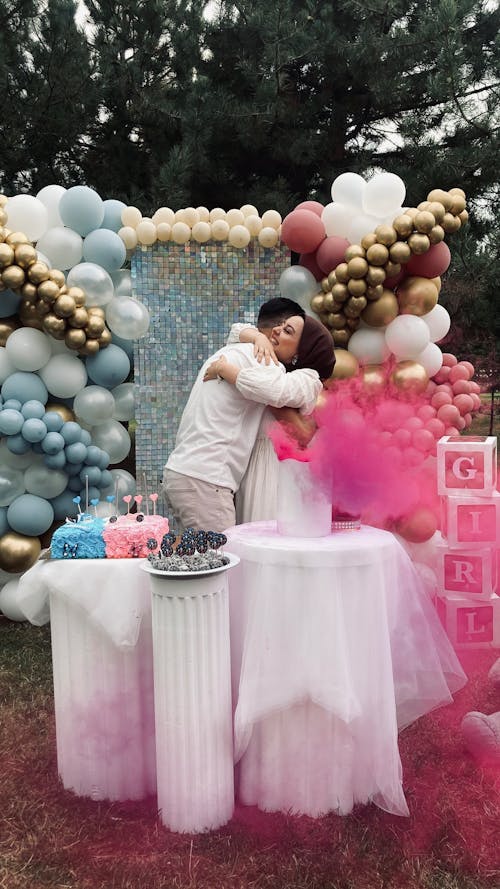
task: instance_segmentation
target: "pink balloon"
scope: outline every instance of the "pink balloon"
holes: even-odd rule
[[[449,374],[449,382],[452,384],[459,380],[469,380],[469,373],[468,369],[464,367],[459,363],[451,368]]]
[[[441,437],[446,434],[445,426],[443,422],[436,417],[427,421],[426,425],[426,429],[433,435],[435,439],[439,439]]]
[[[425,423],[430,419],[436,416],[436,410],[431,404],[427,404],[420,407],[417,411],[417,416]]]
[[[394,432],[394,439],[401,448],[406,448],[410,444],[411,438],[411,434],[409,430],[404,428],[400,428]]]
[[[412,276],[420,276],[430,278],[442,275],[448,269],[451,259],[451,253],[446,243],[443,241],[434,245],[424,254],[415,254],[411,256],[406,266],[407,273]]]
[[[306,201],[302,202],[295,207],[295,210],[299,210],[304,209],[313,212],[320,217],[324,209],[324,205],[319,202],[311,200]]]
[[[459,394],[454,397],[453,402],[458,409],[461,415],[463,416],[473,410],[474,404],[473,400],[471,396],[467,394]]]
[[[457,427],[459,431],[463,431],[463,429],[465,429],[466,424],[464,418],[460,415],[459,418],[457,422]]]
[[[303,267],[308,269],[318,282],[325,276],[322,270],[318,265],[316,259],[316,252],[306,254],[306,253],[301,254],[299,260],[299,264]]]
[[[470,362],[465,360],[459,361],[459,365],[466,368],[469,372],[469,379],[471,379],[475,371],[474,365]]]
[[[416,416],[414,416],[407,419],[404,424],[404,428],[412,432],[419,429],[423,428],[424,425],[423,420]]]
[[[316,260],[319,266],[325,274],[329,274],[340,263],[344,261],[344,256],[349,243],[346,239],[335,236],[331,236],[326,238],[320,245],[316,253]]]
[[[438,384],[446,382],[449,376],[450,370],[448,366],[443,365],[438,372],[434,375],[433,380]]]
[[[480,408],[481,404],[481,400],[479,396],[479,395],[474,392],[470,394],[472,399],[473,399],[474,405],[473,410],[476,411]]]
[[[445,352],[444,354],[443,352],[443,365],[446,366],[450,367],[455,365],[458,363],[458,359],[451,353],[449,353]]]
[[[465,428],[469,427],[472,423],[472,416],[469,412],[463,416],[463,419],[465,423]]]
[[[416,429],[412,436],[412,442],[414,447],[421,452],[426,453],[434,447],[435,439],[431,432],[426,429]]]
[[[450,426],[445,429],[445,431],[444,435],[450,437],[457,437],[457,430],[454,426]],[[450,480],[451,482],[450,486],[453,487],[456,482],[456,478],[452,475]]]
[[[437,416],[447,427],[453,425],[457,427],[461,418],[458,408],[452,404],[444,404],[438,409]]]
[[[481,388],[479,384],[475,381],[470,381],[470,390],[469,388],[470,393],[474,394],[474,393],[479,395],[481,392]]]
[[[437,387],[437,385],[435,381],[431,379],[427,385],[427,386],[424,392],[424,395],[428,397],[432,396],[434,393]]]
[[[471,390],[470,387],[472,383],[468,380],[459,379],[453,383],[452,387],[454,395],[465,394],[470,394]]]
[[[434,394],[431,399],[431,404],[439,413],[439,409],[445,405],[452,405],[452,397],[446,392],[441,391]]]
[[[281,231],[281,239],[290,249],[298,253],[310,253],[316,250],[325,237],[325,230],[323,222],[315,213],[310,210],[294,210],[283,220]]]

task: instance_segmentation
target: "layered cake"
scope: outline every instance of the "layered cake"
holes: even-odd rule
[[[93,516],[88,513],[80,513],[75,520],[66,519],[65,523],[54,532],[51,541],[51,559],[101,559],[107,557],[103,538],[104,520]]]
[[[121,516],[111,516],[104,526],[103,535],[106,558],[144,558],[153,553],[159,552],[162,540],[169,532],[169,523],[167,518],[159,515],[145,515],[141,513],[128,513]]]

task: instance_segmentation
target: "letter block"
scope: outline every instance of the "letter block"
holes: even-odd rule
[[[496,490],[497,472],[497,440],[495,436],[457,436],[443,436],[437,443],[438,494],[442,495],[481,496],[490,496]]]
[[[445,597],[449,594],[469,598],[473,600],[489,600],[497,585],[497,553],[492,547],[486,547],[475,549],[464,547],[451,549],[445,546],[439,546],[440,568],[440,595]]]
[[[436,604],[439,617],[454,647],[460,649],[500,648],[500,598],[493,593],[487,601],[473,602],[469,599],[449,596],[438,599]]]
[[[441,498],[442,535],[446,538],[451,547],[470,546],[500,545],[500,492],[495,491],[487,497],[455,496],[449,496]]]

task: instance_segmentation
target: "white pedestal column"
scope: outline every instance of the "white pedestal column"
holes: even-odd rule
[[[153,693],[152,645],[150,621],[144,616],[136,647],[124,650],[118,647],[97,627],[93,626],[79,607],[53,591],[50,596],[51,626],[58,771],[65,788],[97,800],[138,800],[152,794],[156,791]]]
[[[153,597],[152,612],[158,803],[162,822],[172,830],[180,832],[197,832],[218,827],[230,820],[234,807],[234,791],[228,597],[227,576],[224,571],[215,575],[171,577],[144,567],[149,570]]]

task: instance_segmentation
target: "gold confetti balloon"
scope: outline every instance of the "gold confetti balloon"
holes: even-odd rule
[[[0,537],[0,568],[9,573],[21,573],[27,570],[37,561],[41,551],[41,544],[38,537],[30,537],[13,532],[9,532]]]

